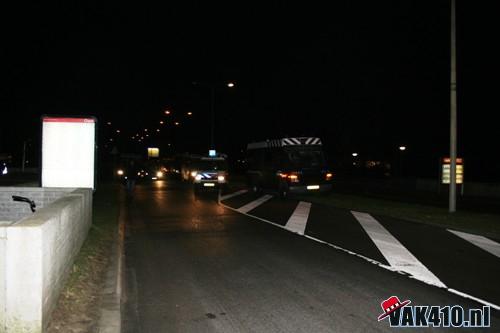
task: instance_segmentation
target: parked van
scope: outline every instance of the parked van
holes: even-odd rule
[[[256,192],[266,189],[277,190],[280,196],[283,197],[290,193],[324,192],[331,190],[333,174],[328,168],[322,148],[322,143],[319,137],[293,137],[249,143],[247,147],[247,154],[246,158],[247,168],[247,182],[249,187]]]

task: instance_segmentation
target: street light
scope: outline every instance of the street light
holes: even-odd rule
[[[399,149],[401,151],[405,151],[406,150],[406,146],[400,146]]]
[[[220,84],[212,82],[211,83],[207,83],[193,82],[194,85],[208,87],[210,88],[210,124],[211,122],[210,129],[210,145],[209,149],[215,149],[214,135],[215,129],[215,99],[216,89]],[[229,88],[233,88],[235,87],[235,83],[233,82],[228,82],[224,85]]]

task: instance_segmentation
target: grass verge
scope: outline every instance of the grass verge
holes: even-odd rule
[[[73,265],[72,270],[62,291],[48,327],[47,333],[73,332],[92,332],[96,330],[99,317],[99,307],[100,295],[104,281],[106,270],[109,263],[112,246],[117,233],[119,208],[118,197],[118,188],[112,184],[100,185],[94,195],[93,202],[93,222],[86,239]]]
[[[498,239],[500,239],[500,215],[460,211],[452,214],[448,213],[447,209],[419,204],[407,203],[381,199],[345,194],[331,193],[327,195],[297,196],[298,199],[311,202],[328,205],[340,208],[364,212],[372,214],[394,217],[414,222],[429,224],[486,236]]]

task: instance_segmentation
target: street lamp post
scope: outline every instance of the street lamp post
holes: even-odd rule
[[[218,86],[218,83],[205,83],[193,82],[194,85],[209,87],[210,91],[210,132],[209,149],[215,149],[215,121],[216,115],[215,117],[216,90]],[[235,87],[235,82],[229,82],[225,84],[226,87],[231,88]]]
[[[210,87],[210,108],[211,116],[210,114],[211,119],[210,134],[210,145],[209,149],[215,149],[214,135],[215,129],[215,86],[213,83]]]

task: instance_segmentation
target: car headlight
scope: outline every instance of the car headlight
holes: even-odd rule
[[[218,181],[221,182],[225,181],[225,176],[223,175],[219,175],[218,177]]]
[[[120,170],[117,170],[117,175],[121,176],[124,175],[124,171],[122,169],[118,169]]]
[[[192,177],[196,177],[198,175],[197,172],[198,171],[193,171],[190,173]]]
[[[202,179],[202,175],[200,174],[196,174],[195,176],[195,180],[199,181],[200,180]]]
[[[163,176],[163,172],[162,171],[158,171],[156,174],[156,175],[158,178],[162,178]]]

